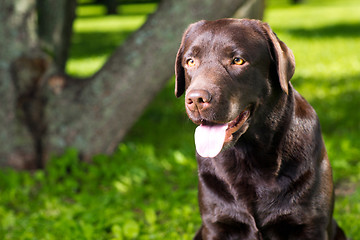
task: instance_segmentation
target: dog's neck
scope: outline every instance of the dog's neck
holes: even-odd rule
[[[254,113],[253,120],[248,130],[234,148],[238,151],[243,151],[244,147],[246,150],[246,157],[251,158],[252,164],[256,164],[256,169],[264,169],[267,173],[270,167],[274,170],[270,172],[276,173],[279,169],[282,156],[279,155],[279,148],[281,148],[283,141],[290,127],[294,112],[293,105],[294,107],[294,91],[291,85],[289,85],[289,91],[287,95],[283,92],[272,95],[270,101],[266,100],[267,104],[259,107],[258,111]]]

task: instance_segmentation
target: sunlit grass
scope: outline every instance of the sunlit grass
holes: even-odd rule
[[[145,3],[143,4],[133,4],[119,5],[117,9],[119,14],[124,15],[134,15],[143,16],[150,13],[154,12],[157,6],[157,4],[149,3]],[[80,5],[80,7],[78,7],[76,12],[78,17],[103,17],[106,13],[106,7],[103,5]]]
[[[75,34],[88,32],[95,33],[118,33],[124,31],[133,31],[133,29],[139,28],[143,24],[147,17],[142,15],[138,16],[116,16],[110,15],[112,16],[108,16],[101,18],[80,18],[79,20],[75,21],[74,26]],[[91,40],[93,39],[88,39]]]
[[[87,59],[85,63],[83,59],[72,59],[68,60],[66,69],[69,74],[73,76],[82,77],[89,76],[99,70],[103,65],[106,61],[108,57],[108,54],[100,54],[96,56],[92,56],[88,58]]]

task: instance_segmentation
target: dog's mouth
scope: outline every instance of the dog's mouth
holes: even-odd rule
[[[206,121],[202,121],[200,125],[196,128],[195,135],[195,141],[196,149],[199,155],[203,157],[214,157],[218,155],[221,151],[224,145],[233,141],[235,134],[241,130],[245,128],[246,123],[251,115],[251,109],[252,108],[248,107],[240,113],[235,119],[227,123],[223,124],[219,124]]]

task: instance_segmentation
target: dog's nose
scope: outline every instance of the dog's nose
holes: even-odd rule
[[[203,110],[209,106],[211,99],[211,95],[208,91],[204,90],[190,90],[186,95],[186,105],[189,110],[194,111],[197,109],[198,111]]]

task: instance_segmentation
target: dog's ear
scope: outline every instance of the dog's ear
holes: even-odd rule
[[[176,57],[175,70],[175,95],[177,98],[181,96],[184,93],[185,89],[185,73],[184,69],[182,65],[182,62],[184,50],[184,45],[182,41]],[[183,40],[184,42],[184,37]]]
[[[176,97],[180,97],[184,92],[186,87],[185,84],[185,72],[183,66],[182,67],[183,56],[185,49],[185,45],[186,41],[191,37],[198,28],[206,22],[205,20],[202,20],[197,22],[190,25],[184,33],[182,39],[176,58],[175,67],[175,81],[176,79],[175,88],[175,95]]]
[[[291,49],[287,47],[285,43],[281,41],[271,29],[269,25],[265,23],[263,26],[269,38],[269,45],[271,53],[277,69],[277,73],[282,90],[288,95],[288,89],[290,80],[294,74],[295,70],[295,59]]]

